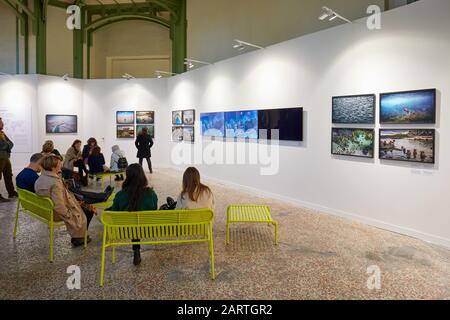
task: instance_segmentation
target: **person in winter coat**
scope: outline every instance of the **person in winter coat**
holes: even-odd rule
[[[45,156],[42,162],[43,171],[41,175],[35,183],[35,191],[38,196],[51,198],[54,205],[54,222],[62,221],[65,223],[67,230],[72,238],[71,241],[74,247],[83,245],[85,233],[93,216],[93,212],[82,208],[72,192],[68,190],[60,176],[61,170],[61,161],[59,157],[55,155]]]
[[[88,139],[87,144],[83,146],[82,154],[82,158],[86,165],[88,163],[88,159],[94,148],[94,147],[98,146],[97,140],[94,138],[92,137]]]
[[[78,167],[78,170],[82,184],[87,187],[88,181],[88,171],[82,158],[82,154],[80,150],[81,148],[81,140],[75,140],[72,145],[67,151],[64,158],[63,171],[63,176],[66,180],[72,178],[74,167]],[[83,173],[85,174],[83,177]]]
[[[123,150],[122,151],[118,145],[114,145],[112,148],[112,153],[111,157],[110,166],[111,172],[120,172],[125,170],[125,168],[119,168],[119,161],[121,158],[125,158],[125,154]],[[119,174],[117,175],[116,176],[115,181],[122,181],[125,179],[124,178],[123,174]]]
[[[142,167],[143,159],[146,159],[150,173],[154,173],[152,172],[151,153],[151,149],[154,143],[153,144],[153,140],[151,137],[148,132],[148,128],[144,127],[141,131],[137,138],[135,142],[135,145],[138,150],[137,155],[138,160],[139,158],[139,163]]]

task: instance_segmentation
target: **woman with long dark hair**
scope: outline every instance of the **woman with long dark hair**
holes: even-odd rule
[[[144,127],[141,131],[137,138],[135,142],[135,145],[138,150],[137,155],[138,160],[139,158],[139,163],[142,167],[143,161],[143,159],[146,159],[150,173],[153,173],[152,169],[151,156],[151,149],[154,143],[152,138],[148,131],[148,127]]]
[[[182,190],[177,200],[176,209],[186,210],[199,209],[203,209],[208,208],[214,210],[215,204],[215,199],[211,189],[207,186],[201,183],[200,178],[200,174],[198,170],[194,167],[190,167],[185,170],[183,177]]]
[[[148,186],[148,181],[141,165],[137,164],[131,164],[126,171],[126,178],[122,186],[122,190],[116,194],[111,211],[126,211],[130,212],[143,211],[150,211],[157,210],[158,199],[156,194],[153,189]],[[139,265],[141,261],[140,250],[140,246],[138,243],[137,245],[133,245],[134,257],[133,261],[134,265]],[[132,242],[137,242],[141,240],[136,239]]]
[[[84,162],[87,164],[89,156],[92,152],[94,149],[94,148],[98,146],[97,140],[95,138],[91,137],[92,138],[89,138],[86,145],[84,145],[82,152],[82,157]]]

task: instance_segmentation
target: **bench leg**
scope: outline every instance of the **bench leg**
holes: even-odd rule
[[[50,244],[49,261],[52,263],[54,259],[53,254],[53,223],[52,219],[49,224],[49,234],[50,232],[49,240]]]
[[[16,215],[14,228],[13,235],[13,239],[16,239],[17,230],[19,215],[20,204],[20,200],[18,200],[16,210]]]
[[[103,287],[104,283],[104,275],[105,259],[106,241],[106,226],[104,229],[102,245],[102,254],[101,263],[100,282],[100,287]]]
[[[229,244],[230,240],[230,225],[227,221],[226,226],[226,244]]]
[[[87,246],[87,243],[88,231],[86,230],[84,237],[84,247],[86,250]]]
[[[214,249],[213,244],[212,231],[212,227],[211,229],[211,239],[209,241],[209,248],[211,260],[211,266],[212,280],[215,280],[215,275],[214,258]]]
[[[105,188],[104,187],[104,176],[102,176],[101,179],[101,188],[102,192],[103,192]]]
[[[275,245],[278,245],[279,243],[279,238],[278,227],[278,223],[276,222],[273,223],[275,227]]]

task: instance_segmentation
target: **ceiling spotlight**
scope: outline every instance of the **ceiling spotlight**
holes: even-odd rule
[[[68,81],[69,79],[69,74],[64,74],[62,77],[62,78],[64,81]]]
[[[186,58],[184,64],[190,69],[194,68],[196,64],[205,65],[210,65],[210,63],[202,61],[191,59]]]
[[[176,73],[168,72],[164,71],[160,71],[158,70],[154,72],[158,79],[164,78],[162,77],[166,76],[173,76],[178,74]]]
[[[235,44],[234,43],[233,48],[239,50],[239,51],[243,51],[246,47],[251,47],[259,49],[263,49],[263,47],[247,42],[236,39],[234,40]]]
[[[122,78],[128,80],[135,79],[135,77],[127,73],[126,73],[122,75]]]
[[[338,18],[348,23],[353,23],[350,20],[340,15],[336,12],[329,8],[323,5],[322,10],[323,11],[322,14],[317,18],[322,21],[328,18],[329,21],[332,21]]]

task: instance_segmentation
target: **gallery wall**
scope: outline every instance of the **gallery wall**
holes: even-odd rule
[[[202,112],[275,108],[301,106],[305,111],[305,141],[299,145],[282,145],[279,151],[279,174],[272,176],[262,176],[258,165],[198,165],[203,175],[260,194],[269,195],[315,209],[417,237],[450,247],[449,214],[450,202],[444,195],[449,191],[450,171],[449,165],[450,149],[450,116],[447,107],[450,103],[448,75],[450,71],[450,21],[447,15],[450,10],[450,3],[445,0],[425,0],[382,14],[382,30],[368,31],[364,20],[306,36],[196,70],[169,80],[169,104],[174,110],[196,108],[198,115]],[[331,96],[375,93],[379,100],[379,93],[428,88],[438,88],[438,124],[424,128],[437,128],[437,161],[435,165],[407,164],[376,159],[365,160],[331,155]],[[217,141],[213,144],[222,149],[229,145],[250,147],[253,143],[243,144]],[[183,145],[184,149],[195,149],[195,145]],[[380,128],[377,114],[376,131]],[[173,165],[182,170],[186,165]]]
[[[450,71],[450,23],[446,14],[450,9],[450,3],[445,0],[425,0],[386,13],[382,15],[383,30],[367,31],[364,20],[303,37],[208,66],[169,79],[64,81],[61,77],[24,76],[0,77],[0,107],[12,108],[30,106],[32,118],[31,130],[33,143],[33,152],[39,151],[44,140],[51,137],[56,143],[56,147],[64,153],[76,135],[45,135],[45,113],[75,114],[79,116],[79,131],[76,136],[85,141],[91,136],[98,138],[108,160],[112,144],[119,144],[126,152],[130,163],[135,161],[134,140],[116,139],[115,111],[156,111],[156,135],[153,161],[156,168],[168,166],[180,170],[191,164],[178,162],[178,156],[184,152],[199,151],[200,155],[193,163],[200,168],[203,176],[258,194],[270,196],[306,207],[417,237],[450,247],[449,215],[450,201],[445,197],[450,179],[450,115],[447,108],[450,102],[448,75]],[[378,159],[358,159],[331,155],[331,96],[375,93],[379,99],[379,93],[426,88],[438,88],[438,120],[436,125],[424,127],[437,129],[436,165],[427,165],[382,161]],[[196,136],[200,136],[199,117],[201,112],[294,107],[304,107],[304,141],[300,143],[282,143],[279,149],[271,149],[279,163],[272,163],[274,169],[279,169],[277,175],[261,175],[261,168],[267,168],[271,165],[262,148],[261,164],[239,164],[246,152],[254,160],[255,148],[263,144],[217,140],[213,142],[196,140],[194,144],[171,142],[171,111],[196,108],[197,121]],[[211,157],[203,157],[202,152],[208,155],[225,153],[225,157],[239,163],[234,165],[225,165]],[[16,170],[26,163],[26,159],[32,153],[15,153],[12,158]],[[376,130],[380,128],[377,113]]]

